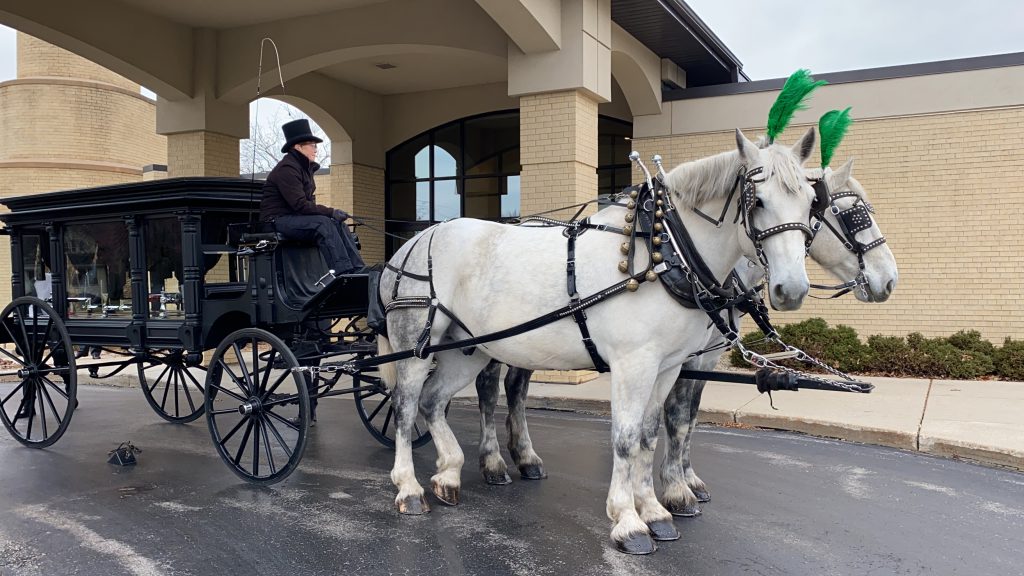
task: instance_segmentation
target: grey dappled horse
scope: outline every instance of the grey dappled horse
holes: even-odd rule
[[[378,338],[379,354],[415,348],[427,335],[433,344],[497,332],[566,305],[566,241],[560,228],[503,225],[463,218],[429,228],[400,249],[390,261],[391,267],[433,277],[431,283],[408,276],[401,278],[390,266],[381,277],[380,294],[386,307],[396,298],[421,299],[429,293],[460,322],[438,313],[429,325],[427,309],[394,306],[387,315],[387,337]],[[599,352],[611,368],[613,469],[606,510],[613,523],[611,539],[622,552],[649,553],[655,549],[652,532],[657,539],[678,539],[670,513],[657,499],[650,474],[662,406],[685,358],[710,342],[704,312],[682,307],[657,283],[641,283],[637,291],[615,297],[587,310],[589,330]],[[770,273],[768,292],[774,308],[798,309],[809,287],[804,264],[804,232],[790,224],[807,222],[814,192],[800,167],[813,150],[815,136],[812,128],[792,149],[776,144],[761,149],[736,131],[737,149],[676,167],[668,176],[670,196],[712,274],[724,278],[741,256],[759,257],[746,227],[785,230],[758,241]],[[426,419],[438,451],[437,472],[432,478],[432,491],[443,503],[458,503],[464,455],[445,419],[444,408],[455,392],[469,384],[491,359],[528,369],[579,369],[593,366],[573,320],[565,318],[526,333],[480,345],[472,356],[453,349],[383,365],[380,376],[394,389],[396,424],[396,454],[391,477],[397,488],[396,506],[403,514],[418,514],[430,510],[415,475],[411,452],[411,433],[417,407]],[[594,294],[624,280],[616,268],[622,235],[591,230],[576,240],[576,284],[581,295]],[[755,188],[749,223],[728,218],[718,227],[699,218],[688,208],[721,213],[741,169]],[[627,210],[611,206],[591,217],[591,223],[620,225]],[[637,262],[647,260],[646,248],[638,246]],[[623,322],[625,318],[648,318],[645,324]]]

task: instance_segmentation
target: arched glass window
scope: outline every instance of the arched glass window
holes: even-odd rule
[[[519,111],[513,110],[465,118],[425,132],[392,149],[387,155],[386,180],[386,212],[388,237],[386,254],[390,257],[404,241],[432,224],[461,216],[500,221],[520,217],[520,182]],[[628,137],[632,132],[632,124],[601,116],[599,122],[599,194],[618,191],[629,184],[630,174]]]

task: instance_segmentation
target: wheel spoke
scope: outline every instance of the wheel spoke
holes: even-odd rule
[[[20,390],[25,387],[27,381],[22,380],[20,384],[13,389],[1,402],[0,400],[0,407],[4,404],[15,394]]]
[[[259,425],[263,441],[263,446],[272,475],[276,474],[277,470],[269,440],[268,433],[267,434],[265,419],[261,417],[259,420]]]
[[[260,385],[260,393],[262,398],[265,398],[267,393],[267,386],[277,354],[277,350],[272,347],[269,357],[266,362],[266,370],[263,375],[262,381]]]
[[[259,385],[259,376],[258,345],[255,337],[251,339],[252,349],[252,369],[254,384],[254,395],[258,396],[262,394],[262,390]]]
[[[279,443],[282,447],[289,458],[290,459],[292,455],[292,451],[281,435],[280,433],[269,418],[264,417],[264,420]]]
[[[277,379],[270,389],[263,393],[261,397],[264,400],[270,396],[284,381],[289,375],[291,371],[285,370]]]
[[[248,418],[241,418],[238,422],[230,432],[219,441],[219,444],[223,447],[243,425],[247,422]],[[222,413],[227,413],[232,412],[237,413],[237,410],[229,410],[225,411],[217,411],[211,412],[211,415],[218,415]]]
[[[237,414],[238,414],[238,410],[229,408],[226,409],[213,410],[209,412],[212,415]]]
[[[231,379],[245,394],[250,395],[251,393],[243,380],[239,379],[223,360],[224,359],[218,359],[218,363],[222,368],[228,374]]]
[[[300,431],[300,427],[279,415],[271,411],[269,411],[264,414],[277,420],[281,423],[296,431]]]
[[[32,431],[35,414],[34,407],[34,397],[30,399],[28,395],[24,399],[23,404],[28,412],[27,435],[26,439],[31,440],[32,438]],[[33,392],[34,395],[34,389],[30,388]]]
[[[196,409],[194,401],[188,389],[188,385],[184,377],[181,377],[181,384],[185,394],[186,399],[189,405],[191,412],[196,412]],[[181,370],[186,374],[188,373],[187,367]]]
[[[45,386],[41,386],[40,389],[44,396],[53,413],[56,420],[57,420],[58,428],[63,424],[63,420],[60,416],[50,395]]]
[[[52,359],[54,354],[56,350],[65,348],[63,339],[58,340],[51,344],[51,348],[49,352],[39,363],[40,366],[44,365]]]
[[[19,364],[24,368],[27,364],[23,360],[14,355],[0,345],[0,353],[1,353]],[[10,332],[8,329],[8,335]]]
[[[29,344],[33,360],[36,358],[37,351],[38,345],[38,313],[32,315],[32,333],[31,340]],[[41,351],[40,354],[41,357]]]
[[[368,421],[372,421],[385,405],[388,405],[389,403],[387,398],[384,398],[367,418]]]
[[[163,371],[154,380],[153,385],[148,389],[151,395],[154,389],[158,386],[160,382],[170,369],[170,365],[164,365]]]
[[[160,407],[162,412],[166,413],[166,405],[170,388],[170,382],[171,378],[168,378],[168,381],[164,383],[164,390]],[[170,365],[167,365],[167,369],[170,369]]]
[[[18,314],[18,325],[24,340],[24,346],[21,350],[26,351],[26,357],[30,362],[35,360],[34,355],[34,348],[30,348],[31,344],[26,330],[25,321],[25,317],[21,311],[21,306],[19,306],[14,309]]]
[[[192,382],[195,387],[196,387],[201,393],[204,389],[203,385],[196,379],[194,375],[193,376],[187,366],[184,369],[184,373]]]
[[[210,382],[209,386],[228,395],[237,400],[244,403],[247,399],[231,390],[227,389],[223,387],[219,384]]]
[[[43,438],[45,439],[49,436],[48,431],[46,419],[45,412],[44,398],[41,392],[43,386],[39,385],[37,393],[37,397],[39,405],[39,411],[40,421],[42,425]]]
[[[394,411],[393,406],[389,406],[389,408],[381,431],[382,435],[387,436],[387,430],[392,416]]]
[[[49,385],[62,396],[70,403],[70,398],[68,393],[56,384],[45,377],[43,377],[42,381]]]
[[[15,345],[17,351],[22,354],[24,360],[17,360],[24,366],[31,361],[31,357],[25,353],[24,348],[20,345],[18,340],[8,326],[6,322],[0,322],[4,328],[11,340]]]
[[[172,369],[172,380],[174,384],[174,401],[175,417],[180,417],[179,396],[179,377],[177,369]]]
[[[252,451],[253,473],[254,476],[259,477],[260,443],[261,434],[258,429],[254,435],[253,433],[253,447]],[[253,424],[257,429],[261,428],[259,419],[253,418]]]
[[[255,386],[253,382],[248,368],[246,365],[245,360],[240,347],[237,342],[233,342],[232,346],[239,364],[239,367],[245,378],[245,381],[248,387],[246,392],[251,396],[255,394]]]
[[[233,461],[236,467],[238,466],[245,449],[248,443],[248,440],[253,427],[253,421],[249,418],[245,418],[248,423],[244,434]]]
[[[264,408],[265,408],[283,405],[286,405],[290,403],[298,403],[298,394],[293,395],[289,395],[270,401],[261,403]]]

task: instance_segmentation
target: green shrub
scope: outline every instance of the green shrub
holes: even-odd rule
[[[883,374],[889,376],[901,376],[906,374],[911,360],[912,350],[903,337],[895,336],[889,336],[873,335],[868,338],[867,351],[864,367],[866,371]]]
[[[1024,380],[1024,341],[1015,341],[1008,337],[1004,342],[1003,346],[995,352],[994,359],[996,371],[999,377],[1010,380],[1015,380],[1019,381]]]
[[[854,329],[841,325],[830,328],[825,320],[818,318],[812,318],[801,322],[785,326],[779,329],[781,339],[788,344],[797,348],[835,368],[847,372],[861,369],[866,356],[866,349],[859,339]],[[780,347],[758,344],[762,337],[760,333],[752,333],[743,337],[742,342],[745,346],[759,353],[781,351]],[[778,362],[787,366],[806,371],[819,371],[814,367],[792,359]],[[734,350],[731,356],[731,361],[734,366],[748,366],[742,359],[742,355]]]

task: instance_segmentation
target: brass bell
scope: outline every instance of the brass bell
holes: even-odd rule
[[[658,220],[659,219],[663,218],[664,214],[662,210],[658,210],[655,212],[655,216]]]
[[[632,235],[633,230],[633,226],[630,224],[626,224],[622,229],[622,233],[627,236]]]
[[[652,255],[652,259],[654,263],[660,263],[663,261],[663,257],[661,253],[659,252],[654,252]]]
[[[646,273],[645,277],[648,282],[653,282],[658,279],[658,275],[652,270],[648,270]]]
[[[635,199],[638,197],[638,193],[636,190],[632,190],[629,195],[631,197],[629,198]]]
[[[659,199],[656,201],[656,205],[659,207],[663,206],[663,200]]]
[[[634,292],[638,290],[639,286],[639,282],[635,279],[629,279],[626,284],[626,289],[630,291],[630,292]]]
[[[618,270],[623,273],[627,273],[628,271],[628,264],[627,260],[623,260],[619,262],[618,266]]]
[[[637,205],[635,201],[632,200],[627,203],[627,209],[631,210],[635,209]]]
[[[631,212],[630,212],[625,215],[625,221],[628,223],[634,222],[635,214]]]
[[[660,246],[662,244],[662,240],[660,236],[656,236],[652,239],[652,243],[656,246]]]
[[[620,250],[623,255],[628,254],[630,247],[628,242],[623,242],[620,246]]]
[[[658,196],[660,197],[664,195],[664,191],[662,190],[658,190],[657,193]]]
[[[662,232],[664,227],[661,223],[655,223],[653,227],[654,231],[657,232]]]

